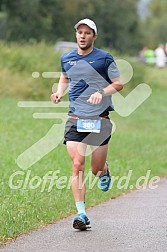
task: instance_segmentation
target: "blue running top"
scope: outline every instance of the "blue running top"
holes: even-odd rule
[[[62,72],[68,77],[69,85],[69,92],[70,110],[74,115],[86,117],[87,116],[97,116],[105,112],[115,110],[112,103],[111,96],[105,96],[100,104],[94,105],[87,102],[90,96],[90,95],[94,93],[100,89],[104,88],[112,83],[112,79],[120,76],[119,71],[113,58],[109,53],[105,51],[100,49],[94,48],[89,54],[85,55],[79,55],[77,49],[64,54],[61,59]]]

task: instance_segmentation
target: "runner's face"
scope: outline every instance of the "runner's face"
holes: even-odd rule
[[[95,41],[96,37],[94,34],[93,30],[86,25],[80,25],[77,30],[76,35],[77,42],[80,49],[83,50],[87,50],[92,47],[93,47],[94,39]]]

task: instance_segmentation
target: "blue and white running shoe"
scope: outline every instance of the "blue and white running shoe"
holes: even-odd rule
[[[78,214],[78,216],[76,216],[73,220],[73,227],[74,229],[78,229],[82,231],[87,230],[85,229],[89,229],[91,228],[90,221],[85,214],[81,213],[82,214]]]
[[[99,176],[99,188],[103,191],[105,192],[108,191],[111,183],[111,177],[110,172],[109,170],[107,161],[106,160],[107,170],[106,174],[105,174],[101,176]]]

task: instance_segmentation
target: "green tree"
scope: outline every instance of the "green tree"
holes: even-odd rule
[[[166,43],[167,41],[167,14],[166,16],[167,10],[167,1],[165,0],[152,0],[150,3],[149,13],[150,13],[148,18],[143,22],[143,31],[145,40],[145,44],[146,44],[150,47],[154,48],[160,43]]]
[[[16,1],[6,1],[6,6],[8,17],[8,26],[7,39],[12,40],[28,40],[32,38],[39,40],[46,36],[46,35],[50,29],[51,17],[50,19],[49,15],[45,15],[45,14],[42,7],[42,1],[38,0],[31,1],[23,0],[18,0]]]
[[[97,6],[96,13],[98,12],[97,21],[99,28],[100,35],[102,35],[101,41],[105,46],[109,46],[116,49],[121,52],[127,52],[138,50],[140,43],[139,36],[140,38],[139,25],[139,18],[137,14],[137,1],[131,0],[114,0],[110,1],[110,0],[104,1],[98,1],[99,5]]]
[[[5,6],[5,11],[7,18],[7,31],[4,39],[10,40],[27,41],[32,38],[38,41],[43,40],[49,41],[64,40],[74,41],[75,37],[74,24],[79,20],[86,17],[94,20],[97,24],[99,35],[96,45],[102,47],[109,47],[114,48],[122,52],[128,52],[138,50],[140,43],[140,39],[139,20],[137,14],[137,0],[104,0],[46,0],[33,0],[35,1],[19,0],[12,1],[10,0],[0,0]]]

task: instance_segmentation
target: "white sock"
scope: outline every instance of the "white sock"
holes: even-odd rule
[[[82,213],[86,215],[85,209],[85,205],[84,201],[77,201],[79,202],[75,202],[78,213],[78,214]]]

